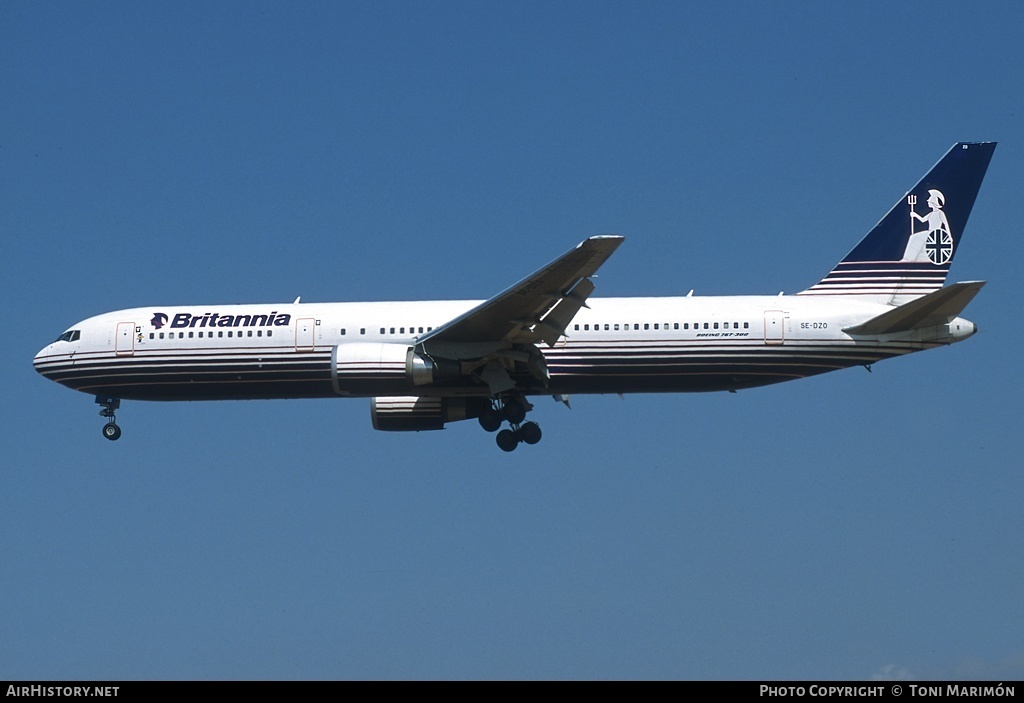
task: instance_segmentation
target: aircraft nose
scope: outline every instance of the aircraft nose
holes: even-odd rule
[[[46,374],[46,363],[50,356],[53,345],[50,344],[40,350],[34,357],[33,362],[33,366],[38,373],[45,376]]]
[[[41,363],[44,357],[46,351],[48,347],[45,347],[35,354],[33,361],[33,366],[37,372],[42,373],[41,367]]]

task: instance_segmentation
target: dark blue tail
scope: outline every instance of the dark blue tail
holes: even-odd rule
[[[822,280],[800,294],[805,295],[856,295],[877,301],[899,304],[926,294],[942,287],[995,148],[996,142],[956,143],[929,172],[899,201],[846,257]]]

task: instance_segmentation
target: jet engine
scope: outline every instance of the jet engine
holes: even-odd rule
[[[456,380],[462,376],[463,370],[459,361],[420,354],[406,344],[357,342],[338,345],[333,349],[332,380],[337,393],[343,395],[368,395],[372,393],[409,391],[413,385],[419,386]]]
[[[388,397],[374,397],[371,402],[371,417],[374,429],[385,431],[422,431],[443,429],[446,423],[459,421],[478,417],[485,408],[489,408],[489,401],[481,398]]]

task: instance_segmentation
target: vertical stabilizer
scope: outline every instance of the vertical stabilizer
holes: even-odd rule
[[[995,142],[962,142],[954,145],[930,171],[903,197],[889,211],[852,251],[823,280],[799,294],[856,296],[876,302],[900,304],[940,289],[943,285],[996,145]]]

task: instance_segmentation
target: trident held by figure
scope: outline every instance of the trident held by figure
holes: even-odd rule
[[[917,195],[909,195],[907,199],[908,203],[910,207],[910,212],[909,216],[910,220],[910,235],[913,236],[914,234],[914,219],[916,214],[914,209],[916,205],[917,199]]]

